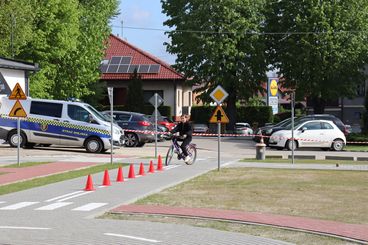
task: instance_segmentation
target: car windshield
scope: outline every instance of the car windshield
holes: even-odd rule
[[[107,119],[106,116],[105,116],[99,112],[93,107],[89,105],[86,105],[86,106],[93,115],[97,118],[101,120],[106,122],[110,122],[111,121]]]
[[[294,130],[298,127],[303,123],[309,119],[301,118],[300,118],[295,120],[294,121]],[[291,119],[289,123],[289,124],[285,126],[286,131],[287,130],[291,130],[292,125],[291,123]]]
[[[276,124],[275,123],[275,127],[284,127],[291,123],[291,118],[288,118]]]

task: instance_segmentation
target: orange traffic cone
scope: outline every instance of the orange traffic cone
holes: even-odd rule
[[[104,173],[103,184],[101,185],[106,186],[110,186],[111,184],[109,174],[107,168]]]
[[[143,163],[140,163],[139,175],[144,176],[145,175]]]
[[[119,166],[118,172],[116,180],[116,182],[124,182],[124,180],[122,168],[123,167]]]
[[[152,160],[150,162],[149,169],[149,173],[154,173],[155,172]]]
[[[95,190],[93,184],[92,178],[91,175],[88,175],[86,186],[84,190],[87,191],[91,191]]]
[[[129,178],[135,178],[135,176],[134,167],[132,163],[130,166],[128,177]]]
[[[163,169],[162,160],[160,154],[158,157],[157,170],[162,171]]]

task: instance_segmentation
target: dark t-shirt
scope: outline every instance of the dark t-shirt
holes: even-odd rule
[[[193,132],[191,124],[189,122],[185,122],[185,123],[180,122],[171,132],[174,133],[179,132],[179,134],[180,136],[187,135],[187,137],[192,137],[192,130]]]

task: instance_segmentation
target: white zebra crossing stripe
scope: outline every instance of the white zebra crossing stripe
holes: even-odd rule
[[[29,206],[39,203],[40,202],[21,202],[19,203],[18,203],[11,205],[0,208],[0,210],[15,210]]]
[[[66,197],[71,196],[75,194],[81,193],[84,191],[77,191],[75,192],[74,192],[63,195],[50,199],[49,199],[44,202],[49,202],[54,201],[58,199],[61,199]]]
[[[74,211],[90,211],[94,209],[96,209],[103,206],[107,205],[107,203],[90,203],[85,205],[84,205],[74,209],[71,210]]]
[[[34,210],[43,210],[47,211],[54,210],[58,208],[59,208],[72,204],[72,202],[55,202],[57,203],[53,203],[45,206],[40,207]]]
[[[72,196],[67,197],[63,199],[58,200],[58,202],[63,202],[63,201],[71,199],[77,197],[84,195],[86,195],[91,193],[94,191],[87,191],[89,192],[85,192],[77,194],[76,194]]]

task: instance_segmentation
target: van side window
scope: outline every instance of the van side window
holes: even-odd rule
[[[89,124],[90,120],[90,114],[88,111],[81,107],[76,105],[68,105],[68,115],[71,119],[79,121],[88,122]]]
[[[31,114],[46,116],[61,118],[62,114],[62,110],[63,104],[58,103],[54,103],[35,101],[31,101],[30,111],[30,115]]]

